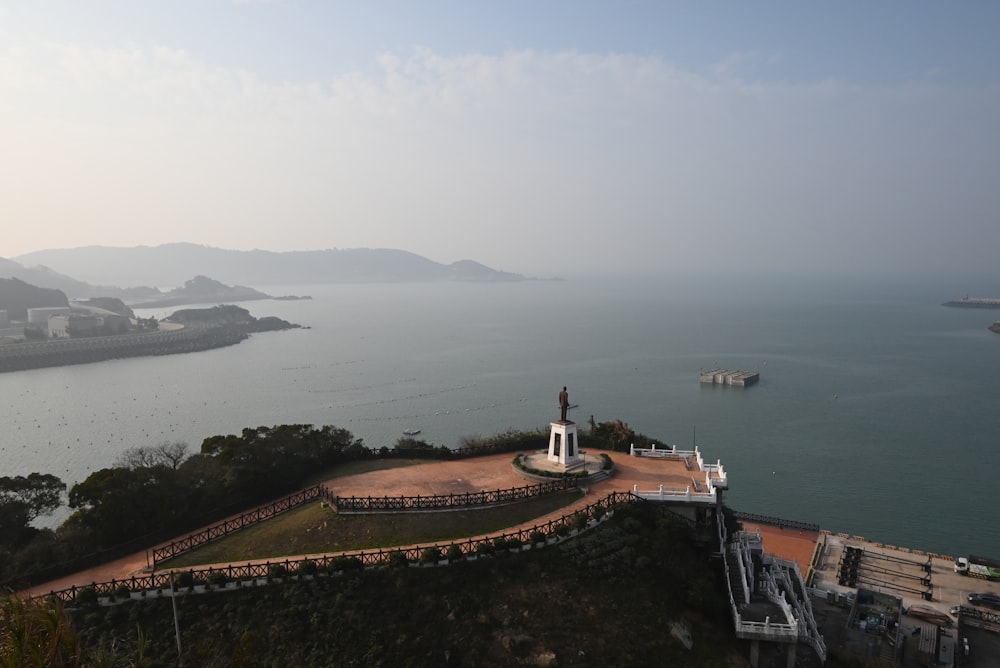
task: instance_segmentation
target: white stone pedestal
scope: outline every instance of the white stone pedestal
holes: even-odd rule
[[[567,467],[581,462],[576,424],[571,421],[556,421],[551,423],[550,439],[547,458],[550,462],[557,462]]]

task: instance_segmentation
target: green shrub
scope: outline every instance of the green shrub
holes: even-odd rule
[[[193,571],[185,571],[176,575],[175,580],[175,586],[179,588],[189,588],[194,586],[195,582]]]
[[[83,606],[93,606],[97,605],[99,596],[94,588],[89,586],[81,588],[77,591],[75,600],[76,604]]]
[[[288,573],[287,567],[283,564],[271,564],[268,568],[268,579],[276,578],[280,578],[285,577]]]
[[[391,568],[406,568],[409,564],[409,560],[406,555],[402,550],[396,550],[389,553],[386,561],[386,565]]]
[[[427,547],[421,554],[418,562],[422,564],[437,563],[442,557],[441,550],[437,547]]]
[[[208,577],[207,581],[210,586],[217,587],[224,587],[228,581],[228,578],[224,572],[220,571],[213,571]]]
[[[319,570],[316,562],[310,559],[307,559],[300,562],[297,566],[297,573],[300,575],[315,575]]]
[[[488,556],[494,554],[494,544],[487,540],[485,540],[477,544],[476,549],[476,554],[479,556]]]
[[[464,554],[459,546],[455,544],[451,544],[448,548],[445,555],[449,562],[455,562],[460,560],[464,558]]]
[[[546,542],[546,536],[542,531],[535,530],[530,534],[529,539],[530,543],[534,545],[541,544]]]
[[[340,556],[334,558],[330,561],[329,568],[331,573],[341,571],[345,572],[350,571],[354,571],[363,569],[363,564],[360,558],[356,557]]]

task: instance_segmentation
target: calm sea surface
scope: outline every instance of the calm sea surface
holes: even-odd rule
[[[0,475],[51,472],[71,484],[112,463],[128,447],[180,440],[196,451],[206,436],[239,432],[244,427],[290,423],[330,424],[347,428],[373,448],[393,444],[405,429],[422,429],[421,437],[437,445],[458,446],[463,436],[544,427],[558,416],[557,391],[568,385],[576,421],[622,419],[640,432],[687,449],[695,439],[708,460],[721,459],[730,474],[729,504],[740,510],[812,522],[884,542],[951,554],[982,553],[1000,557],[1000,533],[993,494],[1000,471],[998,391],[1000,336],[987,331],[997,312],[942,308],[940,302],[965,293],[965,287],[658,278],[639,281],[581,280],[490,285],[436,284],[263,287],[274,294],[312,294],[312,301],[244,303],[255,316],[276,315],[312,328],[256,335],[238,346],[198,353],[0,374]],[[747,389],[702,387],[698,371],[716,366],[760,370],[761,384]]]

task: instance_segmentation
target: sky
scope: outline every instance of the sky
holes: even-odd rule
[[[899,275],[973,273],[995,276],[1000,222],[1000,4],[993,2],[538,2],[313,2],[305,0],[0,1],[0,258],[38,250],[93,245],[128,246],[186,242],[236,249],[399,248],[445,263],[469,258],[502,270],[541,275],[723,271]]]

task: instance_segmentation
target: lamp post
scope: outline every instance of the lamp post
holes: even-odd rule
[[[174,584],[174,574],[171,570],[170,576],[171,598],[174,622],[176,643],[178,654],[178,667],[183,668],[183,664],[181,640],[179,626],[176,603],[176,592]]]

